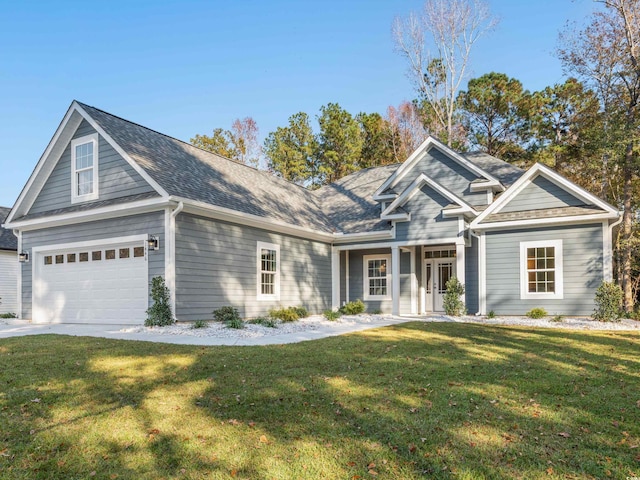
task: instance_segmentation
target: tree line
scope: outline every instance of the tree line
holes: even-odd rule
[[[293,114],[285,125],[268,134],[262,146],[258,144],[258,129],[253,119],[236,120],[230,130],[215,129],[212,135],[195,135],[192,144],[257,167],[262,157],[263,166],[274,174],[301,185],[316,188],[363,168],[403,162],[429,134],[457,150],[480,150],[525,168],[536,162],[544,163],[622,210],[623,218],[615,240],[616,277],[623,288],[625,309],[632,312],[640,285],[640,247],[637,216],[640,199],[640,158],[638,148],[640,132],[640,3],[636,0],[601,0],[583,28],[569,25],[560,35],[557,54],[568,77],[563,82],[532,92],[525,89],[520,81],[503,73],[491,72],[469,80],[463,89],[472,48],[476,41],[498,25],[481,0],[426,0],[422,11],[394,20],[393,31],[395,48],[408,64],[408,76],[414,88],[414,100],[389,108],[383,113],[350,113],[335,103],[324,104],[315,118],[319,129],[314,132],[310,116],[304,112]]]

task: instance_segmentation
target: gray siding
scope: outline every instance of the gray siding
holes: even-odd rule
[[[419,240],[428,240],[448,238],[455,238],[458,234],[458,222],[457,218],[444,218],[441,212],[444,207],[450,204],[449,201],[427,185],[426,185],[417,193],[402,207],[407,211],[411,213],[411,221],[396,222],[396,240],[400,241]]]
[[[410,252],[400,250],[400,314],[411,314],[411,309],[411,256]]]
[[[584,205],[584,202],[542,176],[538,176],[514,198],[501,208],[500,212],[506,213],[511,212],[553,208]]]
[[[391,313],[392,307],[391,299],[382,301],[364,301],[364,296],[363,285],[364,287],[363,270],[364,266],[363,259],[363,255],[382,254],[392,255],[390,248],[381,248],[383,249],[357,250],[350,251],[350,275],[349,282],[350,300],[354,300],[359,299],[363,300],[369,312],[376,310],[380,310],[385,313]],[[391,285],[387,286],[390,290]]]
[[[98,173],[99,177],[99,200],[109,200],[153,191],[152,187],[117,153],[105,139],[100,136],[99,141]],[[29,212],[30,213],[39,213],[71,206],[71,149],[69,144],[40,192]],[[94,133],[96,131],[83,119],[73,138],[77,138]]]
[[[319,313],[331,306],[331,245],[274,233],[241,225],[207,219],[182,213],[176,220],[176,317],[181,320],[210,319],[214,309],[228,305],[236,307],[243,317],[253,317],[266,314],[269,309],[284,306],[305,306],[311,313]],[[280,301],[257,301],[257,244],[258,240],[280,245]]]
[[[416,163],[411,171],[393,187],[394,191],[399,194],[403,192],[415,179],[420,173],[424,173],[428,176],[472,205],[487,205],[487,197],[486,192],[471,192],[469,183],[478,178],[475,174],[471,172],[447,156],[436,149],[432,149]]]
[[[472,236],[471,239],[471,246],[465,248],[465,297],[466,307],[469,314],[474,314],[479,311],[478,292],[478,240]]]
[[[161,249],[149,253],[149,282],[153,276],[163,276],[165,259],[164,212],[155,212],[146,214],[110,219],[32,231],[23,232],[22,242],[23,248],[33,258],[31,249],[34,247],[105,239],[132,235],[151,234],[159,237]],[[23,263],[22,268],[22,284],[23,318],[30,319],[32,315],[32,263]]]
[[[487,297],[487,311],[493,310],[497,314],[511,314],[522,315],[534,307],[542,307],[550,314],[589,315],[593,312],[595,291],[603,279],[602,264],[603,244],[602,224],[548,228],[486,233]],[[563,254],[564,298],[559,300],[520,299],[520,241],[554,240],[560,238],[563,242]]]
[[[0,313],[18,313],[17,298],[17,286],[18,266],[19,264],[16,251],[10,251],[0,250]]]

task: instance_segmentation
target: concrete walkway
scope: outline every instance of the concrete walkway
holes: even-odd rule
[[[0,339],[18,336],[46,334],[55,334],[77,336],[84,336],[178,344],[212,346],[217,345],[240,346],[262,345],[285,344],[317,339],[407,322],[416,319],[408,318],[400,318],[388,316],[377,318],[366,323],[353,323],[343,324],[337,321],[328,326],[319,324],[316,329],[284,334],[267,335],[258,337],[237,337],[199,336],[172,334],[167,334],[148,332],[132,332],[120,331],[132,325],[101,325],[79,324],[35,324],[20,320],[6,320],[7,324],[0,324]]]

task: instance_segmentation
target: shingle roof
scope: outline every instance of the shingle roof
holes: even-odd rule
[[[482,223],[491,223],[522,220],[554,218],[572,216],[589,215],[603,213],[605,211],[592,205],[584,206],[572,206],[522,211],[499,213],[490,214]]]
[[[500,159],[483,152],[464,152],[459,154],[473,163],[497,179],[506,187],[512,185],[525,171]]]
[[[136,162],[169,194],[275,220],[316,230],[332,231],[333,227],[318,205],[312,192],[267,173],[195,147],[187,143],[149,129],[98,109],[78,102],[78,103],[132,159]]]
[[[378,202],[373,199],[373,194],[382,183],[398,168],[399,164],[368,168],[346,176],[331,184],[323,187],[314,192],[326,215],[335,226],[336,231],[346,233],[357,233],[369,231],[380,231],[390,229],[389,222],[380,219],[381,210]]]
[[[17,238],[12,231],[0,227],[0,250],[10,250],[17,251]],[[9,214],[11,209],[6,207],[0,207],[0,224],[2,224]]]

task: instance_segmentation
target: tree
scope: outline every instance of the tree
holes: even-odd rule
[[[408,158],[415,149],[426,140],[428,134],[424,127],[424,123],[421,117],[420,112],[414,103],[405,101],[401,103],[398,107],[390,106],[387,110],[387,118],[393,154],[393,163],[402,162]]]
[[[232,125],[231,130],[227,130],[220,128],[215,128],[211,136],[197,134],[194,138],[190,139],[190,143],[197,147],[256,168],[259,166],[261,151],[258,141],[258,136],[259,130],[255,121],[251,117],[247,117],[242,120],[236,119]]]
[[[289,117],[288,126],[284,127],[278,127],[275,132],[271,132],[265,140],[263,150],[267,160],[268,170],[281,177],[296,184],[303,185],[310,181],[314,184],[314,179],[317,175],[317,167],[314,156],[316,150],[313,132],[309,123],[309,116],[302,111]]]
[[[457,100],[465,118],[465,123],[471,143],[487,153],[496,156],[507,159],[521,154],[527,139],[530,115],[531,97],[529,93],[523,89],[521,82],[502,73],[492,72],[470,80],[466,91],[461,91]]]
[[[561,35],[562,46],[559,51],[559,56],[565,67],[583,78],[598,92],[605,120],[604,135],[611,153],[611,160],[619,165],[622,177],[623,191],[622,199],[623,213],[619,256],[625,311],[630,312],[634,307],[633,286],[633,259],[636,242],[633,232],[636,203],[634,195],[638,174],[638,156],[636,148],[638,141],[638,127],[640,123],[640,3],[636,0],[603,0],[604,10],[593,13],[590,23],[582,30],[572,35]],[[609,156],[605,154],[604,159],[609,162]]]
[[[421,99],[428,104],[435,121],[430,132],[452,147],[455,141],[456,128],[455,124],[456,96],[463,80],[465,79],[472,46],[483,34],[490,30],[497,24],[497,20],[491,17],[488,7],[479,0],[426,0],[421,14],[412,13],[405,19],[396,19],[393,28],[396,49],[408,61],[409,67],[408,75]]]
[[[357,170],[361,155],[363,143],[360,127],[357,120],[348,112],[340,107],[338,103],[330,103],[321,107],[318,119],[320,131],[316,138],[319,179],[321,185],[330,183]]]
[[[379,166],[394,163],[394,154],[391,131],[389,122],[378,113],[361,113],[356,116],[356,119],[360,125],[362,141],[361,155],[358,164],[358,168],[366,168]]]

